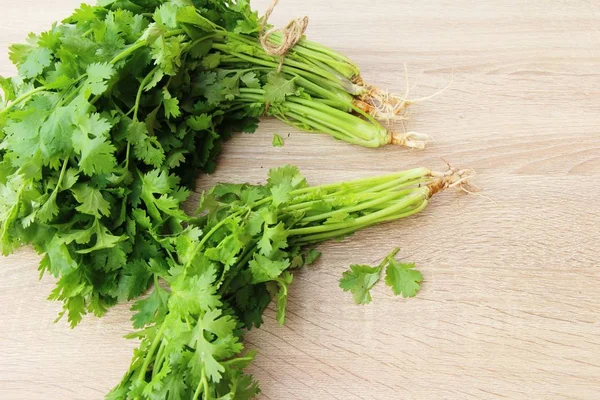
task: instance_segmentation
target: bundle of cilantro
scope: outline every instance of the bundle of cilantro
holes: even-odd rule
[[[278,73],[279,59],[267,55],[259,44],[260,20],[245,0],[143,1],[106,0],[97,6],[82,5],[71,16],[40,35],[30,34],[27,44],[12,45],[9,56],[20,72],[15,78],[0,78],[3,97],[0,107],[0,245],[5,255],[22,244],[30,244],[44,256],[39,269],[60,279],[50,298],[63,301],[72,326],[88,311],[101,316],[110,304],[135,297],[148,287],[156,268],[154,259],[165,251],[165,237],[178,234],[187,218],[179,206],[189,194],[199,171],[212,172],[222,140],[239,131],[252,132],[264,110],[292,124],[312,131],[322,131],[349,142],[367,146],[378,146],[391,141],[411,145],[411,137],[394,137],[361,108],[382,109],[380,91],[363,84],[356,66],[341,54],[303,39],[287,55]],[[398,98],[392,102],[402,108]],[[269,40],[281,40],[275,34]]]
[[[130,368],[119,385],[108,395],[108,399],[250,399],[258,392],[257,384],[242,371],[253,359],[254,353],[243,353],[242,337],[244,331],[261,324],[263,311],[274,295],[277,303],[277,320],[284,324],[288,287],[294,278],[290,271],[314,260],[315,252],[303,253],[304,246],[317,244],[330,238],[340,238],[368,226],[413,215],[425,208],[431,195],[461,180],[461,172],[452,170],[444,174],[436,174],[423,167],[388,175],[328,185],[309,187],[295,167],[287,166],[270,171],[268,185],[225,184],[214,187],[202,200],[199,217],[177,236],[168,238],[168,257],[156,260],[170,291],[156,285],[149,297],[135,303],[134,327],[142,329],[129,336],[141,340],[140,348],[136,349]],[[391,261],[392,255],[388,257],[388,277],[392,276],[397,265]],[[390,282],[395,291],[398,282]]]

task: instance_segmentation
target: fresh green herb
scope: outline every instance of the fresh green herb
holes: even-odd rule
[[[273,136],[273,138],[272,145],[275,147],[281,147],[284,145],[284,141],[282,137],[278,134],[276,132]]]
[[[132,2],[110,0],[95,6],[83,5],[63,21],[40,35],[30,34],[26,44],[10,46],[10,57],[20,73],[17,77],[0,79],[3,94],[0,106],[0,247],[5,255],[27,243],[44,255],[39,271],[54,275],[59,281],[50,298],[62,301],[72,326],[88,311],[100,316],[115,302],[134,298],[146,290],[158,268],[167,268],[155,260],[173,251],[165,238],[179,234],[188,218],[179,207],[192,190],[199,171],[212,172],[223,141],[236,132],[254,132],[260,115],[273,115],[292,125],[314,132],[324,132],[351,143],[372,147],[401,140],[377,122],[379,105],[404,107],[401,99],[382,98],[382,92],[362,82],[358,69],[349,59],[330,49],[304,39],[288,52],[279,72],[279,58],[267,55],[260,43],[261,20],[246,1],[189,0]],[[284,198],[287,187],[275,188],[275,198]],[[281,41],[281,37],[273,35],[270,41]],[[365,103],[373,110],[363,111]]]
[[[261,114],[275,115],[289,123],[313,131],[322,131],[356,144],[375,146],[391,141],[390,134],[369,115],[353,116],[355,100],[375,102],[367,97],[376,92],[360,82],[357,68],[346,58],[318,44],[304,40],[288,53],[281,72],[276,72],[279,60],[267,55],[259,44],[260,19],[245,1],[205,1],[195,3],[186,0],[141,2],[106,1],[96,6],[83,5],[70,16],[41,35],[30,35],[27,44],[10,46],[10,57],[20,72],[16,78],[0,78],[3,94],[0,106],[0,244],[4,255],[27,243],[44,255],[39,271],[57,276],[58,284],[50,298],[62,301],[72,326],[88,311],[101,316],[114,302],[135,298],[147,288],[158,264],[152,260],[171,250],[165,238],[179,233],[187,219],[180,206],[194,186],[198,171],[212,172],[222,142],[234,132],[253,132]]]
[[[316,250],[302,251],[303,247],[320,243],[331,238],[343,237],[368,226],[409,216],[423,209],[431,195],[449,185],[457,177],[440,176],[425,169],[416,169],[383,176],[320,186],[309,186],[295,167],[288,166],[271,170],[267,185],[221,184],[204,194],[198,213],[178,235],[164,238],[166,248],[170,248],[169,256],[157,261],[165,264],[157,271],[169,271],[160,275],[171,288],[168,292],[156,285],[151,296],[135,303],[134,325],[142,329],[129,336],[141,340],[129,370],[107,398],[112,399],[250,398],[259,391],[256,384],[243,370],[254,357],[254,352],[244,353],[242,342],[244,331],[261,324],[263,312],[273,297],[276,301],[277,321],[284,323],[290,284],[293,280],[292,270],[315,260],[319,254]],[[384,265],[388,265],[388,274],[405,294],[411,289],[402,275],[404,267],[394,261],[395,250],[376,268],[355,265],[343,280],[344,287],[352,290],[356,300],[363,303],[370,300],[369,290],[379,278]]]
[[[391,259],[386,269],[386,274],[385,283],[392,288],[394,295],[401,295],[405,298],[410,297],[414,297],[420,289],[420,284],[423,278],[421,273],[417,270],[415,270],[415,263],[400,263],[393,259]]]
[[[357,304],[365,304],[370,303],[372,299],[370,291],[380,279],[384,267],[386,272],[385,283],[392,288],[394,294],[398,295],[402,294],[403,297],[414,297],[420,288],[420,283],[423,278],[420,272],[414,269],[415,265],[397,262],[394,257],[400,249],[396,248],[389,254],[388,254],[378,266],[374,267],[366,265],[351,265],[350,270],[343,272],[339,286],[345,291],[349,291],[352,293],[354,300]]]

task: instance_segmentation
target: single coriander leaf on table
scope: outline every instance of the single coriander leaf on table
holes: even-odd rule
[[[281,147],[284,145],[284,141],[282,137],[279,134],[275,133],[273,137],[272,143],[273,147]]]
[[[339,286],[345,291],[349,291],[352,293],[354,300],[357,304],[367,304],[372,301],[370,291],[373,287],[380,279],[382,266],[372,267],[365,265],[351,265],[350,270],[344,272],[340,281]]]
[[[416,264],[412,263],[401,263],[391,258],[386,270],[385,283],[392,288],[395,295],[401,295],[405,298],[410,297],[414,297],[420,289],[420,284],[423,280],[423,276],[419,271],[414,269]]]

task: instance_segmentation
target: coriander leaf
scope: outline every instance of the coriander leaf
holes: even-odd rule
[[[415,263],[400,263],[392,258],[386,269],[385,283],[392,288],[395,295],[402,294],[403,298],[414,297],[420,289],[420,283],[423,279],[422,275],[419,271],[415,270]]]
[[[137,120],[127,119],[123,119],[121,127],[122,130],[128,138],[129,142],[133,145],[133,152],[136,158],[142,161],[147,165],[157,167],[161,166],[165,158],[164,150],[156,137],[150,136],[146,124]]]
[[[234,332],[237,326],[237,322],[230,316],[223,316],[221,310],[216,309],[207,311],[197,322],[192,332],[191,345],[195,350],[191,363],[192,371],[197,377],[205,373],[211,381],[216,383],[220,381],[225,370],[223,365],[218,361],[228,358],[242,350],[242,345]],[[213,337],[212,341],[207,340],[207,337]]]
[[[82,213],[92,215],[97,218],[101,218],[101,216],[109,216],[111,212],[109,202],[105,200],[100,190],[92,187],[88,184],[79,184],[74,186],[71,190],[75,198],[80,204],[76,209]]]
[[[261,87],[260,82],[255,72],[247,72],[240,77],[240,80],[244,83],[246,87],[250,88],[254,88],[256,89]]]
[[[186,120],[186,124],[192,129],[196,131],[200,131],[208,129],[212,127],[212,116],[205,113],[198,116],[192,116]]]
[[[98,137],[90,139],[88,135],[79,132],[73,136],[73,148],[80,154],[79,165],[82,172],[89,176],[96,174],[102,174],[111,172],[115,169],[116,160],[114,154],[116,148],[102,137]]]
[[[252,274],[252,283],[255,284],[270,281],[276,279],[290,264],[288,260],[273,260],[255,252],[253,259],[248,263]]]
[[[282,137],[279,134],[275,133],[273,137],[272,144],[275,147],[281,147],[284,145],[284,141]]]
[[[164,3],[159,7],[155,10],[153,17],[156,22],[169,28],[176,28],[177,26],[176,15],[177,17],[177,8],[175,4],[171,3]]]
[[[46,223],[52,220],[60,211],[56,201],[57,196],[56,191],[53,191],[50,196],[46,199],[36,213],[31,216],[31,218],[34,218],[43,223]],[[30,221],[26,222],[30,224]]]
[[[219,65],[221,61],[221,54],[217,52],[215,52],[204,57],[201,62],[203,68],[208,69],[213,69],[219,66]]]
[[[87,234],[95,235],[96,241],[94,246],[82,250],[78,250],[77,253],[82,254],[87,254],[98,250],[112,248],[118,243],[127,239],[125,236],[116,236],[111,234],[107,228],[100,223],[97,218],[90,229],[86,231]],[[85,232],[81,232],[79,234],[81,240],[85,240],[87,238],[85,236],[81,237]],[[90,240],[88,239],[86,242]]]
[[[366,304],[372,301],[370,291],[379,280],[381,275],[382,267],[372,267],[365,265],[351,265],[350,270],[344,272],[340,281],[339,286],[345,291],[351,291],[356,304]]]
[[[265,95],[265,101],[273,105],[284,102],[287,96],[295,94],[297,89],[293,79],[287,79],[283,73],[272,73],[267,76],[267,83],[264,87]]]
[[[90,94],[94,95],[98,95],[103,93],[107,88],[107,81],[112,77],[115,72],[114,67],[107,63],[93,63],[88,66],[86,71],[87,73],[86,85],[89,89]]]
[[[279,222],[276,226],[265,226],[263,230],[263,234],[257,245],[262,255],[269,257],[276,251],[287,246],[287,233],[284,222]]]
[[[305,257],[305,263],[306,265],[310,265],[317,261],[320,257],[322,254],[321,252],[315,249],[310,249],[307,253]]]
[[[177,117],[182,114],[179,108],[179,99],[171,97],[169,92],[165,87],[163,90],[163,103],[165,116],[166,118]]]
[[[56,164],[56,157],[67,153],[72,148],[72,139],[74,131],[72,120],[73,111],[72,107],[57,107],[50,115],[40,129],[40,149],[46,162],[52,164]]]
[[[212,22],[206,18],[199,14],[198,10],[192,6],[185,6],[187,7],[182,7],[177,10],[177,21],[186,23],[194,25],[198,27],[207,32],[210,32],[215,30],[217,26]]]
[[[46,254],[40,265],[40,271],[47,270],[55,277],[65,276],[77,268],[77,263],[73,259],[66,245],[63,240],[56,236],[46,245]]]
[[[32,78],[42,73],[43,69],[51,65],[52,59],[52,53],[49,49],[42,47],[29,48],[23,59],[19,62],[18,67],[19,73],[26,78]],[[15,47],[15,45],[11,46],[11,52]]]
[[[208,269],[201,274],[188,277],[183,276],[175,280],[171,286],[172,292],[168,302],[169,310],[184,318],[189,315],[197,314],[204,311],[221,306],[221,302],[217,293],[217,288],[213,283],[216,277],[216,269],[211,265]]]

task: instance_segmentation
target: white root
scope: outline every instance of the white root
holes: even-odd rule
[[[424,149],[429,142],[433,141],[432,137],[428,135],[412,131],[403,133],[393,132],[390,135],[390,143],[414,149]]]

